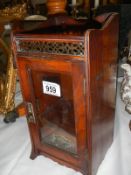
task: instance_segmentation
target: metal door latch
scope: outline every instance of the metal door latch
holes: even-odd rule
[[[35,117],[32,103],[31,102],[27,102],[27,106],[28,112],[27,118],[28,122],[32,122],[35,123],[36,119],[35,121]]]

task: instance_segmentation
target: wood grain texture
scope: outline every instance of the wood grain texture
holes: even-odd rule
[[[118,28],[118,14],[112,13],[108,14],[105,14],[96,18],[96,21],[100,23],[101,27],[97,25],[92,28],[86,24],[87,28],[83,28],[83,32],[77,34],[69,31],[65,34],[63,30],[59,33],[55,33],[54,30],[47,34],[46,33],[40,34],[27,33],[23,34],[15,31],[12,38],[14,51],[15,56],[20,79],[22,92],[26,109],[28,122],[32,144],[32,151],[31,158],[34,158],[40,154],[47,156],[60,163],[73,168],[83,173],[83,175],[96,175],[97,170],[104,157],[107,150],[112,142],[113,136],[113,132],[115,105],[116,88],[117,66]],[[73,104],[72,108],[73,118],[68,114],[68,122],[63,118],[56,117],[57,109],[54,113],[54,117],[51,115],[46,118],[51,120],[49,121],[54,121],[58,125],[70,133],[76,138],[77,150],[75,154],[70,153],[57,147],[43,143],[41,137],[41,129],[43,125],[43,114],[47,107],[59,101],[56,97],[46,97],[42,91],[41,83],[46,74],[50,77],[53,75],[60,78],[59,82],[62,88],[62,97]],[[36,54],[33,52],[23,52],[17,48],[20,46],[18,41],[22,41],[23,38],[29,42],[31,42],[39,40],[41,35],[41,41],[45,41],[50,40],[50,42],[66,42],[70,36],[69,42],[77,41],[78,42],[84,42],[84,55],[82,56],[67,55],[48,53],[43,53],[37,52]],[[29,120],[29,116],[30,112],[27,106],[29,102],[32,103],[35,119]],[[61,20],[65,17],[61,17],[56,25],[63,24]],[[48,22],[46,22],[41,25],[47,29]],[[69,25],[71,21],[66,21],[67,17],[64,21]],[[75,135],[73,129],[70,128],[75,128]],[[72,25],[77,24],[73,22]]]
[[[106,22],[101,30],[91,30],[87,31],[87,36],[88,38],[87,42],[89,46],[89,49],[87,53],[87,66],[89,67],[89,71],[87,72],[87,76],[89,76],[89,88],[88,86],[90,100],[89,105],[90,105],[89,114],[89,119],[90,127],[89,131],[91,139],[88,146],[92,148],[91,153],[92,165],[90,166],[92,174],[95,175],[98,167],[106,152],[112,142],[113,134],[114,121],[115,109],[116,87],[117,67],[117,62],[118,54],[117,56],[118,38],[118,16],[113,14]]]

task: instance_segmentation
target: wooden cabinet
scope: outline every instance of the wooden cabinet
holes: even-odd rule
[[[104,157],[107,150],[112,142],[115,105],[116,85],[117,45],[118,47],[118,15],[114,13],[110,14],[105,14],[94,19],[101,23],[101,27],[92,28],[89,24],[85,27],[81,26],[76,26],[71,22],[72,26],[66,25],[63,21],[54,25],[53,23],[45,21],[41,26],[43,25],[43,29],[39,27],[39,30],[35,30],[30,32],[14,32],[12,39],[12,46],[18,69],[23,97],[26,108],[27,118],[32,144],[32,150],[31,157],[33,160],[36,156],[41,154],[47,156],[56,161],[69,167],[71,167],[83,173],[83,175],[95,175],[100,164]]]

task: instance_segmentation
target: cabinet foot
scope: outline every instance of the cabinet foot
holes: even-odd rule
[[[30,157],[33,161],[39,154],[39,152],[35,150],[32,150],[31,153]]]

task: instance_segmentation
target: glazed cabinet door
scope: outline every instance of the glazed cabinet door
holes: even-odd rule
[[[71,163],[75,166],[79,166],[79,168],[83,166],[88,166],[79,163],[81,158],[85,162],[87,152],[86,135],[86,126],[85,103],[85,91],[84,64],[82,61],[72,62],[68,62],[52,60],[36,60],[30,61],[30,59],[19,58],[18,61],[19,71],[20,77],[23,94],[28,113],[27,117],[29,125],[32,138],[32,142],[34,146],[34,150],[38,149],[40,153],[45,153],[56,158],[71,164]],[[34,126],[33,131],[30,126]]]

